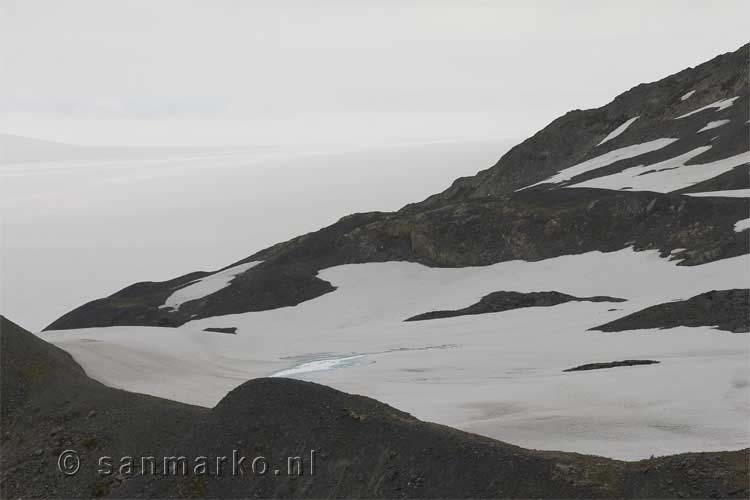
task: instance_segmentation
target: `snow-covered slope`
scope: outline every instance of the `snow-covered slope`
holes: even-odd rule
[[[337,291],[293,307],[192,321],[178,328],[117,327],[48,332],[44,338],[69,351],[93,377],[113,386],[212,407],[225,393],[249,378],[274,375],[298,377],[378,399],[423,418],[533,448],[557,449],[632,459],[683,451],[733,449],[750,445],[745,425],[748,404],[746,388],[750,382],[747,335],[724,332],[707,327],[608,333],[586,330],[651,305],[689,297],[707,290],[746,287],[749,255],[698,266],[680,266],[655,252],[636,252],[626,249],[610,253],[593,252],[534,262],[512,261],[485,267],[443,269],[402,262],[345,265],[328,269],[320,274],[337,287]],[[606,295],[628,299],[620,303],[573,302],[556,306],[418,322],[403,320],[426,310],[461,308],[496,290],[530,291],[557,290],[577,296]],[[581,364],[623,359],[654,359],[661,364],[576,373],[562,371]],[[237,327],[236,336],[204,332],[207,327]]]

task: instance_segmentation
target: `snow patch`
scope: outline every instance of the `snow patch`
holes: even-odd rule
[[[677,117],[674,119],[679,119],[687,117],[707,109],[716,108],[716,111],[720,111],[729,107],[732,106],[735,100],[739,99],[740,96],[736,96],[731,98],[721,100],[695,110]]]
[[[734,228],[735,232],[740,232],[744,230],[750,229],[750,218],[746,219],[744,219],[739,221],[735,223]]]
[[[182,304],[186,302],[202,298],[215,293],[229,285],[234,277],[244,272],[260,263],[260,261],[255,261],[231,267],[197,280],[186,286],[177,290],[171,294],[160,308],[167,308],[178,311]]]
[[[518,191],[536,186],[541,184],[552,183],[560,183],[571,179],[576,176],[586,172],[607,166],[618,161],[635,157],[654,151],[661,149],[678,140],[673,138],[662,138],[642,143],[628,146],[610,151],[604,154],[565,169],[553,176],[544,180],[517,190]]]
[[[623,133],[627,128],[639,118],[639,116],[630,119],[625,122],[618,127],[609,134],[601,141],[597,145],[597,147],[617,137]]]
[[[730,120],[719,120],[717,121],[712,121],[710,122],[705,126],[699,130],[698,129],[698,133],[716,128],[726,124],[730,122]]]
[[[692,90],[688,92],[681,97],[681,101],[684,101],[691,97],[696,91],[694,90]]]
[[[652,191],[666,193],[685,188],[717,176],[745,163],[750,162],[750,152],[746,152],[724,159],[702,164],[686,165],[689,160],[709,150],[712,146],[702,146],[676,157],[651,165],[633,167],[618,173],[588,180],[568,187],[583,187],[616,190]]]

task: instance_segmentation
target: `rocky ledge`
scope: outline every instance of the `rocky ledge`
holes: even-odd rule
[[[730,290],[710,291],[685,300],[670,302],[649,307],[613,321],[590,329],[605,332],[613,332],[644,329],[663,329],[681,326],[695,327],[700,326],[714,326],[718,329],[733,332],[750,332],[750,289],[732,289]]]
[[[465,308],[454,310],[437,310],[416,315],[404,321],[416,321],[429,320],[468,315],[473,315],[499,312],[521,308],[534,307],[547,307],[573,301],[602,302],[624,302],[626,299],[605,296],[577,297],[555,291],[532,292],[526,293],[510,291],[497,291],[482,297],[480,301]]]

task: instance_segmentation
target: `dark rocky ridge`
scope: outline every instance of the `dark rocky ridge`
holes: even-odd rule
[[[442,310],[427,312],[410,317],[404,321],[420,321],[468,315],[495,313],[514,309],[530,307],[548,307],[572,301],[605,302],[622,302],[626,299],[603,296],[583,297],[577,297],[554,291],[534,292],[526,293],[507,291],[497,291],[483,297],[476,303],[464,308],[455,310]]]
[[[2,455],[0,459],[0,494],[4,498],[88,498],[93,496],[127,498],[408,498],[456,498],[460,497],[523,498],[744,498],[748,492],[746,480],[750,450],[685,454],[628,462],[571,453],[533,451],[423,421],[369,398],[351,395],[316,384],[285,379],[255,379],[239,386],[211,410],[109,388],[87,377],[67,353],[42,341],[6,319],[0,318],[2,385]],[[271,466],[284,464],[287,456],[306,456],[309,449],[316,449],[316,475],[230,476],[228,466],[221,477],[185,477],[127,474],[102,477],[96,473],[98,456],[109,455],[117,465],[121,456],[190,457],[231,455],[232,450],[249,457],[263,456]],[[78,450],[82,465],[76,476],[63,476],[57,469],[57,455],[66,448]]]
[[[616,251],[632,245],[635,250],[658,249],[665,258],[675,248],[685,248],[680,265],[696,265],[747,253],[750,240],[749,232],[735,233],[734,224],[750,213],[750,200],[742,198],[703,198],[645,192],[611,192],[594,189],[566,189],[549,191],[522,191],[503,198],[467,201],[416,213],[411,212],[355,214],[319,231],[273,246],[235,264],[260,260],[264,261],[234,278],[230,286],[204,298],[184,303],[177,312],[159,308],[173,291],[194,279],[194,274],[167,282],[136,284],[112,295],[86,304],[66,314],[48,326],[49,330],[101,326],[124,325],[178,326],[191,319],[292,306],[334,290],[330,283],[316,276],[319,270],[341,264],[394,261],[408,261],[441,267],[477,266],[518,259],[531,261],[592,251]]]
[[[177,312],[159,308],[173,291],[203,274],[195,273],[168,282],[135,284],[108,297],[85,304],[54,321],[47,330],[116,325],[178,326],[192,319],[292,306],[333,291],[335,286],[317,277],[317,271],[342,264],[409,260],[431,266],[452,267],[486,265],[513,259],[530,261],[597,250],[613,252],[632,244],[635,250],[658,249],[665,257],[674,248],[684,248],[679,265],[696,265],[746,253],[750,247],[748,232],[735,233],[733,226],[750,212],[748,199],[696,198],[674,194],[586,189],[544,185],[518,192],[519,188],[541,181],[568,167],[611,150],[657,138],[674,137],[680,140],[660,150],[618,162],[575,178],[574,182],[673,157],[703,145],[712,147],[690,163],[712,161],[748,151],[748,44],[735,51],[656,82],[637,86],[599,109],[569,112],[503,156],[496,165],[469,178],[460,179],[442,193],[393,213],[377,212],[351,215],[328,227],[273,246],[235,264],[263,259],[262,263],[235,277],[229,286],[207,297],[184,303]],[[704,182],[700,189],[745,187],[746,166]],[[681,119],[674,118],[720,100],[740,96],[733,105],[721,111],[706,110]],[[596,144],[630,117],[641,116],[622,135],[600,146]],[[730,123],[710,132],[697,133],[709,120],[730,119]],[[679,98],[691,89],[697,91],[688,100]]]
[[[565,372],[571,372],[595,370],[629,366],[648,365],[661,363],[659,361],[651,360],[624,360],[622,361],[605,362],[595,363],[590,363],[563,370]]]
[[[658,328],[662,329],[683,326],[693,327],[700,326],[714,326],[718,329],[733,332],[750,332],[750,289],[733,289],[731,290],[711,291],[698,295],[686,300],[670,302],[649,307],[613,321],[590,329],[607,332]]]

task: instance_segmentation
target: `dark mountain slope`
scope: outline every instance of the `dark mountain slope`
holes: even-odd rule
[[[543,180],[568,167],[620,147],[660,138],[681,138],[680,144],[666,150],[654,153],[645,163],[654,163],[702,145],[712,145],[712,149],[694,160],[704,162],[734,155],[748,150],[748,60],[750,56],[750,45],[745,45],[734,52],[721,55],[694,68],[689,68],[657,82],[639,85],[615,98],[612,102],[598,109],[572,111],[554,121],[541,131],[509,151],[492,167],[473,176],[458,179],[445,191],[406,208],[418,210],[451,202],[502,195]],[[739,96],[732,106],[718,113],[713,110],[706,110],[681,119],[675,118],[721,100]],[[730,129],[716,129],[712,132],[697,133],[708,121],[731,118]],[[639,117],[623,134],[597,147],[607,135],[629,119]],[[639,164],[638,160],[617,165],[622,168]],[[683,96],[694,90],[694,94],[682,101]],[[720,136],[716,142],[709,141],[715,136]]]
[[[326,228],[265,249],[237,263],[263,260],[260,264],[236,276],[230,285],[215,293],[183,304],[177,311],[160,307],[171,293],[202,275],[195,273],[168,282],[135,284],[110,296],[85,304],[54,321],[47,330],[116,325],[145,325],[178,326],[192,319],[292,306],[335,290],[331,284],[315,276],[319,270],[343,264],[401,260],[446,267],[487,265],[512,259],[536,260],[597,250],[610,252],[631,245],[637,250],[657,249],[665,256],[675,248],[687,249],[679,255],[681,265],[697,265],[749,252],[748,233],[735,233],[733,223],[746,218],[750,208],[747,199],[700,198],[668,193],[582,188],[560,188],[574,183],[693,153],[686,166],[733,157],[729,170],[675,191],[684,192],[700,189],[734,189],[747,187],[745,156],[748,151],[748,45],[657,82],[637,86],[600,109],[570,112],[503,156],[496,165],[470,178],[458,179],[448,190],[393,213],[353,214]],[[658,149],[623,158],[582,173],[565,182],[543,184],[519,191],[577,163],[656,139],[668,139]],[[603,143],[599,143],[626,121],[638,117],[621,135]],[[700,132],[710,121],[729,120],[724,125]],[[699,110],[723,100],[732,100],[708,109]]]
[[[132,498],[173,498],[177,497],[228,498],[272,497],[277,498],[452,498],[465,497],[608,498],[745,497],[748,451],[686,454],[634,462],[626,462],[569,453],[532,451],[435,424],[426,423],[372,399],[347,394],[316,384],[284,379],[258,379],[247,382],[229,393],[214,409],[208,410],[110,388],[88,378],[69,356],[2,317],[0,324],[2,367],[2,456],[0,460],[0,493],[3,498],[87,498],[93,496]],[[193,465],[197,456],[230,456],[221,475],[196,476]],[[58,455],[65,449],[77,450],[82,464],[78,473],[67,477],[57,470]],[[163,457],[183,457],[191,464],[184,477],[180,466],[165,477]],[[248,458],[243,465],[247,475],[231,475],[232,450]],[[116,473],[106,477],[96,473],[100,456],[110,456]],[[155,474],[140,475],[140,457],[156,456]],[[269,466],[266,476],[252,475],[251,461],[260,455]],[[287,456],[303,458],[303,476],[289,474]],[[117,474],[122,456],[137,457],[135,469]],[[315,450],[315,471],[312,475],[310,449]]]

